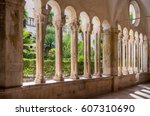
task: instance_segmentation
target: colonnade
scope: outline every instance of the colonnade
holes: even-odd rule
[[[131,30],[128,32],[127,28],[124,28],[123,31],[121,29],[118,35],[118,73],[119,77],[121,75],[135,74],[139,73],[148,72],[148,41],[146,36],[142,36],[144,35],[141,33],[140,34],[136,31],[137,32],[133,32],[133,30]]]

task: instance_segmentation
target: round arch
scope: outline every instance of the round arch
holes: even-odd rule
[[[57,19],[61,19],[61,9],[59,4],[54,0],[49,0],[46,5],[46,9],[48,9],[50,6],[51,8],[54,13],[54,17],[57,17]]]
[[[128,29],[125,27],[123,30],[123,35],[128,35]]]
[[[132,29],[130,29],[129,34],[130,36],[134,36],[134,33]]]
[[[65,9],[64,13],[65,13],[66,18],[68,22],[73,22],[71,21],[77,20],[77,15],[75,9],[71,6],[67,6]]]
[[[92,20],[92,24],[95,25],[100,26],[101,23],[100,22],[99,18],[96,16],[94,16]]]
[[[122,32],[122,28],[121,25],[118,24],[118,29],[121,33]]]
[[[111,27],[108,21],[106,20],[104,20],[102,24],[103,29],[104,31],[110,29]]]

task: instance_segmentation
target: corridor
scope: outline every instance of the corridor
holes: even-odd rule
[[[147,84],[141,84],[134,87],[128,88],[117,92],[111,93],[101,96],[97,97],[97,99],[150,99],[150,83],[145,83]]]

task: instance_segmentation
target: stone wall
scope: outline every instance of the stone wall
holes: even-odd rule
[[[123,89],[127,87],[133,86],[140,83],[147,82],[150,80],[150,74],[143,73],[145,74],[143,74],[138,75],[140,76],[138,79],[136,75],[131,75],[119,77],[114,77],[116,78],[111,77],[105,78],[87,79],[73,81],[59,82],[55,83],[51,83],[36,85],[24,86],[16,88],[5,89],[1,89],[0,92],[0,98],[19,99],[19,98],[24,99],[55,99],[53,98],[60,99],[65,99],[70,98],[68,99],[89,98],[93,98],[97,96],[109,93],[113,91],[113,90],[117,91],[121,89]]]

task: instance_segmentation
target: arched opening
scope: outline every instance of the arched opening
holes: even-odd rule
[[[128,33],[128,29],[126,28],[124,28],[123,31],[123,41],[121,42],[123,42],[122,46],[123,50],[123,71],[122,69],[123,73],[122,71],[123,75],[128,75],[128,37],[129,37]]]
[[[65,24],[63,30],[64,28],[63,33],[63,59],[64,73],[64,77],[68,77],[71,76],[72,79],[77,79],[78,77],[78,59],[77,55],[78,55],[77,51],[78,37],[78,26],[77,17],[75,9],[71,6],[67,6],[65,9],[64,16],[65,14]]]
[[[82,37],[84,49],[84,77],[87,78],[91,78],[91,69],[93,69],[91,65],[91,42],[90,38],[91,34],[90,31],[91,27],[90,23],[90,19],[87,13],[83,11],[83,12],[80,13],[80,24],[81,28],[80,26],[82,33]]]
[[[25,0],[26,2],[25,6],[24,7],[24,12],[23,16],[24,14],[23,27],[23,61],[24,65],[23,66],[23,82],[27,82],[34,81],[36,70],[35,72],[36,66],[35,62],[36,56],[36,24],[35,26],[36,21],[35,14],[34,15],[35,6],[34,2],[30,0]]]
[[[94,16],[92,20],[93,28],[92,36],[91,41],[91,61],[94,62],[94,76],[96,77],[100,77],[101,73],[101,67],[102,67],[101,65],[102,61],[101,63],[102,55],[102,51],[101,53],[102,49],[102,42],[101,35],[100,22],[99,18],[96,16]]]
[[[129,5],[129,18],[131,22],[131,24],[137,27],[139,25],[140,21],[140,9],[138,3],[134,0],[132,0]]]
[[[129,33],[128,48],[128,68],[129,74],[133,74],[134,60],[134,34],[133,30],[130,30]]]

